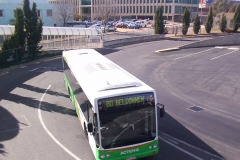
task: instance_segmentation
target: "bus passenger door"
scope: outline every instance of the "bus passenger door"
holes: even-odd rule
[[[96,137],[98,134],[97,119],[97,115],[93,112],[93,108],[91,104],[89,102],[88,105],[88,124],[90,124],[92,128],[92,132],[88,132],[88,137],[90,146],[93,152],[95,157],[96,157],[96,148],[98,139]]]

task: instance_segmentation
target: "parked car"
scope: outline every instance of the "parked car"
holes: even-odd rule
[[[101,29],[101,25],[99,24],[94,24],[88,27],[90,28],[94,28]]]
[[[113,25],[106,25],[106,27],[105,31],[108,32],[112,32],[110,31],[115,32],[116,31],[116,27]]]
[[[127,28],[127,24],[123,22],[119,22],[114,26],[117,28]]]
[[[102,32],[112,32],[116,31],[116,27],[112,25],[105,25],[107,26],[101,25],[101,28]]]
[[[139,20],[134,23],[136,23],[142,27],[147,27],[148,21],[146,20]]]
[[[140,27],[141,26],[136,23],[129,23],[127,27],[131,29],[139,29]]]
[[[89,27],[90,28],[96,28],[97,29],[99,33],[103,32],[102,27],[100,24],[94,24]]]

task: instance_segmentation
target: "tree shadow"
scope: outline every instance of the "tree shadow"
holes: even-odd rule
[[[159,141],[159,153],[156,155],[149,157],[140,159],[143,160],[155,160],[164,159],[173,160],[177,159],[192,160],[200,159],[209,160],[224,160],[225,158],[207,144],[197,136],[185,127],[172,117],[169,114],[165,113],[164,117],[158,119]]]
[[[7,110],[4,107],[0,106],[0,142],[4,141],[9,140],[17,136],[19,132],[19,123],[17,119]],[[3,144],[1,142],[0,144],[0,154],[4,155],[8,153],[6,152]]]
[[[22,84],[17,87],[19,88],[25,89],[39,93],[43,93],[42,94],[44,93],[46,89],[40,88],[38,87],[25,84]],[[62,93],[61,93],[54,91],[50,90],[49,89],[48,94],[62,97],[69,98],[69,95]]]
[[[35,98],[24,97],[22,96],[10,93],[3,96],[4,101],[5,100],[7,100],[18,104],[22,104],[25,105],[29,107],[36,108],[36,110],[39,106],[40,101],[36,100],[35,99]],[[40,107],[41,107],[40,109],[48,112],[52,112],[64,114],[68,114],[72,116],[77,116],[74,109],[70,109],[65,107],[54,104],[53,104],[46,102],[42,102]],[[68,110],[68,112],[64,112],[62,111]],[[33,90],[32,90],[30,91],[35,91]]]
[[[1,85],[0,83],[0,100],[7,100],[19,104],[23,104],[29,107],[38,108],[40,101],[30,97],[25,97],[10,92],[12,92],[16,87],[39,93],[44,93],[46,90],[35,86],[24,84],[27,81],[41,74],[46,71],[54,71],[58,72],[63,68],[61,67],[62,61],[61,57],[56,59],[47,61],[34,64],[23,64],[31,66],[26,70],[24,72],[21,68],[21,66],[16,66],[15,68],[6,70],[8,74],[0,76]],[[0,102],[0,142],[12,139],[18,135],[21,129],[19,125],[27,126],[19,121],[4,107]],[[42,102],[41,107],[42,110],[50,112],[56,112],[62,114],[67,114],[73,116],[77,116],[75,110],[67,108],[57,105],[45,102]],[[56,92],[51,90],[47,94],[56,96],[60,96],[66,98],[70,97],[63,93]],[[0,143],[0,154],[5,155],[6,153],[4,145]],[[42,67],[44,69],[41,71],[36,71],[32,72],[28,70]],[[51,63],[56,64],[51,69]]]

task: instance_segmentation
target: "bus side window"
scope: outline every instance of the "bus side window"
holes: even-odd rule
[[[87,101],[86,101],[80,105],[80,107],[83,113],[85,118],[86,118],[87,121],[89,117],[88,116],[88,108]]]
[[[93,113],[93,108],[89,101],[87,101],[88,117],[88,122],[93,122],[93,115],[94,111]]]

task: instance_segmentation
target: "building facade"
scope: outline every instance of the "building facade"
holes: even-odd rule
[[[48,0],[50,4],[55,4],[63,2],[68,4],[72,4],[73,6],[74,12],[77,14],[81,15],[83,18],[84,19],[89,19],[90,21],[91,17],[91,0]]]
[[[154,16],[156,11],[159,6],[163,7],[163,11],[165,19],[168,20],[177,21],[181,21],[185,8],[190,8],[191,12],[198,12],[199,2],[199,0],[92,0],[92,11],[91,18],[93,19],[97,18],[102,15],[101,14],[102,12],[101,8],[105,6],[105,11],[106,13],[109,8],[109,11],[113,17],[120,18],[120,19],[125,18],[132,18],[136,19],[145,18],[154,19]]]
[[[23,0],[0,0],[0,25],[14,25],[15,18],[14,15],[14,10],[17,8],[22,8],[23,6]],[[44,26],[48,26],[61,25],[59,22],[55,22],[53,19],[53,5],[49,4],[48,0],[30,0],[30,8],[32,8],[32,3],[35,2],[37,6],[38,14],[38,16],[42,19]]]
[[[49,0],[49,3],[53,4],[62,1],[66,1],[69,3],[73,3],[75,7],[76,13],[80,15],[85,19],[93,20],[96,19],[103,19],[103,16],[107,16],[108,18],[115,19],[119,19],[128,18],[135,19],[146,18],[153,19],[156,11],[157,7],[162,6],[164,12],[164,16],[166,20],[181,21],[185,8],[190,8],[191,12],[197,13],[199,10],[199,0]]]
[[[185,8],[190,8],[191,12],[196,13],[199,11],[199,0],[30,0],[30,7],[32,6],[32,2],[35,2],[37,4],[38,14],[42,20],[45,26],[62,26],[62,22],[54,21],[54,4],[64,1],[73,6],[74,13],[78,14],[83,17],[84,20],[105,19],[113,19],[121,19],[126,18],[137,19],[141,19],[145,18],[154,19],[154,17],[157,7],[163,7],[164,17],[167,20],[177,21],[181,21]],[[22,9],[23,0],[0,0],[0,25],[13,25],[15,17],[14,16],[14,11],[17,7]],[[70,20],[69,18],[68,21],[73,21],[73,16]]]

